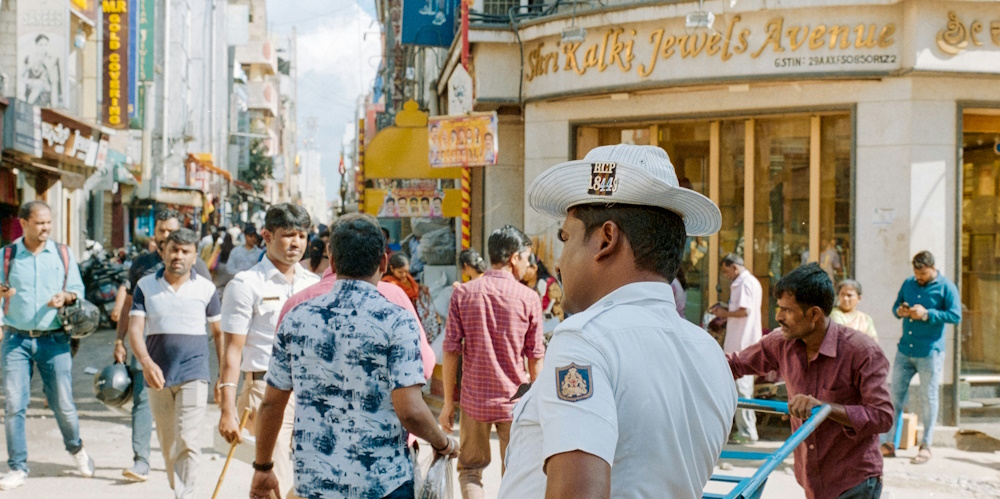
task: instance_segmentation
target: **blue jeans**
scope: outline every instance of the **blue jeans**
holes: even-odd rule
[[[150,407],[150,400],[148,390],[144,382],[142,365],[132,355],[129,369],[132,377],[133,405],[131,412],[132,424],[132,446],[134,454],[134,461],[141,461],[148,464],[150,455],[150,446],[153,419]]]
[[[83,448],[79,433],[79,422],[72,391],[72,363],[69,336],[61,333],[36,338],[5,332],[2,345],[2,367],[6,412],[5,427],[9,469],[28,472],[27,461],[28,454],[25,427],[25,415],[30,399],[30,387],[33,363],[37,365],[43,384],[43,390],[50,407],[53,411],[67,451],[74,455]]]
[[[920,444],[928,447],[933,441],[933,434],[938,414],[939,404],[939,388],[943,372],[944,352],[934,350],[926,357],[910,357],[897,352],[893,368],[890,388],[893,406],[895,411],[893,425],[888,433],[882,435],[882,442],[892,442],[896,433],[899,416],[907,401],[910,382],[915,374],[920,374],[920,390],[923,412],[920,416],[924,426],[923,437]]]

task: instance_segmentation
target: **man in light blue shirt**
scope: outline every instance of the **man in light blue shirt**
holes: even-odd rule
[[[906,403],[911,379],[916,374],[920,374],[920,393],[922,400],[924,431],[917,457],[912,459],[912,464],[923,464],[931,458],[930,448],[939,406],[939,387],[942,375],[946,348],[944,332],[946,324],[956,324],[961,321],[961,300],[956,286],[936,270],[933,255],[926,250],[914,255],[912,262],[914,274],[903,283],[893,307],[894,316],[903,320],[903,334],[899,342],[890,383],[893,404],[896,414],[893,428],[882,437],[882,453],[884,457],[895,457],[893,438],[902,408]]]
[[[73,303],[85,294],[77,262],[69,255],[69,269],[65,268],[57,244],[49,239],[52,221],[49,206],[39,201],[32,201],[20,206],[19,217],[24,236],[13,243],[13,255],[0,269],[0,295],[4,306],[2,353],[3,388],[5,399],[7,447],[9,472],[0,479],[0,490],[9,490],[23,485],[28,474],[25,414],[29,402],[32,364],[37,365],[49,405],[53,410],[67,450],[74,456],[79,472],[86,477],[94,476],[94,463],[84,449],[79,433],[79,424],[72,391],[72,361],[69,335],[65,333],[57,314],[58,308]]]

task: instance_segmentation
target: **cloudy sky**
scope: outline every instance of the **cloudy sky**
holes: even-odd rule
[[[334,199],[339,193],[339,176],[337,169],[345,131],[353,134],[356,106],[360,98],[370,90],[380,59],[380,28],[376,20],[374,0],[267,0],[269,29],[275,33],[285,34],[297,29],[298,51],[298,144],[300,152],[309,134],[307,123],[313,117],[316,123],[314,136],[316,147],[321,153],[323,170],[329,199]]]

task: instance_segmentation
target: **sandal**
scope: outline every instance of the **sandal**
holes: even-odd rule
[[[918,455],[911,460],[911,464],[923,464],[931,459],[931,452],[929,447],[921,446],[919,450]]]
[[[894,445],[889,443],[885,443],[880,446],[881,455],[885,458],[891,458],[896,457]]]

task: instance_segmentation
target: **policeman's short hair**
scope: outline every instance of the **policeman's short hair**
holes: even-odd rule
[[[511,225],[507,225],[493,231],[489,237],[487,245],[489,258],[492,265],[501,265],[505,263],[514,255],[522,252],[532,246],[531,239],[519,229]]]
[[[828,317],[832,311],[835,298],[833,285],[829,275],[816,262],[798,267],[780,279],[774,287],[773,294],[776,299],[788,294],[795,298],[800,307],[804,311],[814,306],[819,307]]]
[[[25,220],[29,220],[33,212],[37,210],[42,209],[50,210],[50,207],[46,203],[42,201],[35,200],[26,202],[20,206],[19,211],[19,218]]]
[[[176,245],[192,245],[196,246],[199,241],[198,234],[193,230],[186,228],[181,228],[170,233],[165,242],[165,245],[172,243]]]
[[[310,216],[305,208],[288,203],[283,203],[271,207],[267,212],[265,216],[265,228],[272,233],[279,229],[308,231],[311,227],[311,220]]]
[[[335,269],[338,275],[347,278],[370,278],[378,272],[381,259],[385,252],[385,240],[380,226],[375,218],[366,214],[354,213],[340,217],[331,228],[331,235],[328,246],[331,258],[331,264]]]
[[[914,256],[912,260],[912,264],[914,269],[932,268],[935,266],[935,260],[933,254],[930,252],[925,250],[918,253]]]
[[[607,222],[615,223],[628,240],[633,252],[634,263],[638,269],[654,272],[670,282],[675,278],[681,262],[686,235],[686,230],[681,216],[669,210],[659,207],[635,205],[601,205],[589,204],[574,207],[569,210],[573,216],[583,222],[585,229],[585,237],[589,239],[593,232]]]

